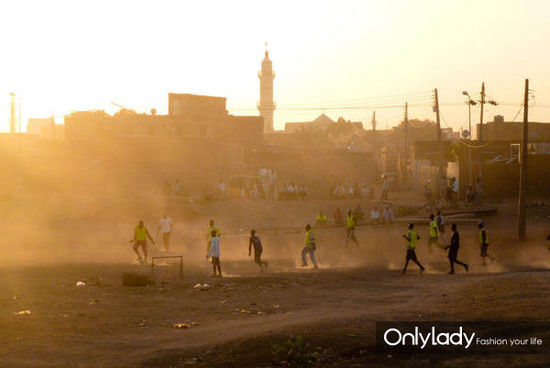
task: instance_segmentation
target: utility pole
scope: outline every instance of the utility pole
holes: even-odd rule
[[[439,144],[440,151],[439,170],[439,175],[441,179],[443,172],[443,170],[444,148],[442,142],[441,135],[440,116],[439,107],[438,96],[438,92],[437,87],[435,90],[434,88],[435,98],[435,104],[434,109],[436,114],[437,134],[437,140]]]
[[[481,142],[483,138],[483,117],[484,113],[485,95],[485,86],[483,81],[482,84],[481,93],[480,108],[480,124],[478,140],[479,141]]]
[[[480,116],[479,133],[478,140],[480,144],[480,147],[478,153],[479,164],[478,171],[478,178],[482,178],[483,174],[483,152],[482,143],[481,145],[483,138],[483,119],[485,99],[485,86],[483,81],[482,83],[481,93],[480,108]]]
[[[525,86],[523,108],[524,112],[523,117],[523,127],[520,160],[520,178],[519,189],[518,212],[518,241],[525,241],[526,237],[526,201],[527,179],[528,157],[528,113],[529,91],[529,80],[525,78]]]
[[[16,103],[16,97],[15,93],[11,92],[10,95],[11,99],[10,106],[10,124],[9,129],[10,127],[10,133],[12,134],[16,133],[17,120]]]
[[[404,119],[404,128],[405,150],[405,173],[404,177],[405,179],[404,181],[406,185],[408,182],[408,177],[409,155],[409,150],[408,129],[408,103],[406,100],[405,104]]]
[[[405,157],[407,161],[409,158],[409,149],[408,130],[408,102],[405,102],[404,122],[405,136]]]

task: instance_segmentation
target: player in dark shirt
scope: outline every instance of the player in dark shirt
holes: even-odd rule
[[[254,246],[254,257],[255,263],[257,263],[262,271],[264,271],[268,266],[268,262],[264,261],[261,260],[261,256],[263,249],[260,239],[254,234],[256,234],[255,230],[251,230],[251,235],[249,241],[249,258],[251,255],[252,246]]]
[[[454,267],[454,263],[462,265],[467,272],[469,268],[468,264],[462,262],[457,260],[457,256],[459,248],[460,242],[459,234],[457,230],[457,225],[453,223],[452,228],[452,235],[450,245],[445,248],[449,250],[448,255],[449,260],[451,269],[449,273],[450,275],[455,273]]]

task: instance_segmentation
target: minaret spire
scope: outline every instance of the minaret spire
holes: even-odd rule
[[[260,101],[258,105],[258,108],[260,115],[264,120],[264,131],[267,132],[273,131],[273,116],[276,105],[273,100],[273,81],[275,74],[272,69],[272,63],[269,57],[269,53],[267,47],[269,43],[265,42],[266,49],[264,58],[261,66],[261,70],[258,74],[260,81]]]

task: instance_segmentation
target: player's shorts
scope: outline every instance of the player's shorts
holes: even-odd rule
[[[144,250],[146,247],[146,241],[144,241],[138,240],[134,242],[134,247],[137,248],[142,247]]]
[[[457,259],[458,249],[450,249],[448,254],[448,258],[453,261],[456,261]]]
[[[487,257],[487,254],[488,244],[484,245],[481,245],[481,251],[480,253],[481,257]]]
[[[409,260],[417,261],[417,257],[416,254],[415,249],[411,248],[407,248],[407,250],[406,259]]]
[[[255,252],[254,255],[254,259],[255,263],[261,263],[261,256],[262,252],[261,251],[259,252]]]

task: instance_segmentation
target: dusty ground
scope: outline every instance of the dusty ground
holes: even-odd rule
[[[149,267],[130,265],[132,258],[127,241],[127,228],[114,221],[102,223],[72,219],[58,223],[50,218],[48,228],[64,227],[67,231],[48,235],[47,241],[22,250],[10,241],[1,246],[6,259],[0,270],[3,285],[0,289],[0,367],[181,367],[186,366],[253,367],[282,366],[281,358],[272,354],[273,346],[281,346],[291,335],[300,336],[316,351],[317,361],[312,365],[322,367],[403,366],[418,367],[435,366],[458,367],[475,366],[544,367],[550,365],[550,355],[479,356],[387,356],[374,351],[375,320],[550,320],[550,272],[550,256],[543,239],[546,227],[542,216],[530,218],[531,241],[525,245],[514,242],[513,217],[506,213],[487,219],[492,241],[490,251],[498,260],[486,268],[480,265],[474,223],[460,225],[463,243],[459,256],[473,266],[467,275],[459,268],[457,276],[446,275],[448,268],[444,252],[438,250],[430,256],[423,241],[419,247],[419,258],[430,270],[421,276],[413,264],[406,276],[400,274],[404,256],[403,225],[364,227],[358,231],[361,249],[343,249],[343,229],[317,229],[319,271],[296,269],[303,231],[292,224],[290,212],[311,212],[324,203],[302,204],[293,203],[252,209],[252,213],[234,212],[243,218],[256,214],[254,226],[260,228],[271,218],[282,229],[260,233],[265,247],[265,257],[271,261],[268,273],[261,273],[247,256],[247,241],[244,221],[227,225],[233,217],[214,208],[222,225],[222,267],[226,277],[222,279],[209,278],[210,266],[204,258],[202,241],[194,234],[184,238],[181,232],[175,239],[173,253],[185,255],[185,279],[177,280],[174,266],[163,266],[158,269],[156,287],[126,288],[121,286],[120,277],[125,272],[149,274]],[[10,264],[10,256],[35,253],[37,257]],[[202,291],[193,287],[198,283],[209,283],[210,289]],[[174,329],[175,323],[187,323],[190,329]],[[51,247],[52,238],[58,237],[59,249]],[[90,228],[97,236],[98,242],[90,241]],[[58,259],[42,256],[53,250]],[[77,288],[76,281],[86,281],[88,285]],[[18,315],[14,313],[28,309],[32,314]],[[418,229],[425,241],[426,226]],[[550,338],[548,331],[541,330],[539,336]],[[276,208],[291,207],[286,213]],[[101,285],[94,285],[99,276]]]
[[[0,294],[0,367],[157,367],[206,366],[261,367],[278,365],[271,353],[271,346],[287,339],[289,335],[300,335],[322,353],[317,366],[380,366],[436,366],[494,366],[499,362],[506,362],[506,366],[542,366],[550,364],[550,355],[518,356],[481,356],[458,358],[454,356],[410,357],[389,357],[374,353],[374,321],[381,320],[549,320],[550,275],[547,271],[533,269],[491,274],[483,273],[448,275],[440,273],[417,274],[416,269],[403,277],[399,272],[380,269],[323,270],[319,272],[270,273],[255,275],[253,265],[235,262],[224,265],[227,272],[244,271],[250,275],[212,279],[204,276],[204,270],[188,269],[185,280],[146,288],[125,288],[120,285],[120,272],[145,272],[137,266],[111,264],[50,266],[14,269],[2,268],[2,280],[9,280]],[[102,275],[103,285],[76,287],[75,282],[97,274]],[[199,282],[208,282],[212,287],[202,292],[192,287]],[[191,329],[172,329],[174,323],[188,323]],[[13,312],[29,309],[32,314],[19,316]],[[548,336],[548,331],[540,331],[539,336]]]

